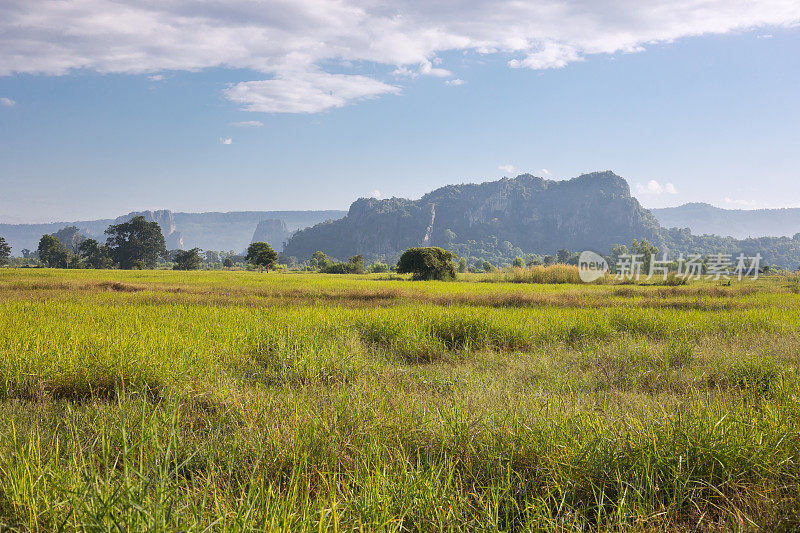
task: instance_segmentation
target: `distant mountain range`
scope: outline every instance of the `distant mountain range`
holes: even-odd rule
[[[38,224],[0,224],[0,233],[9,243],[15,256],[25,248],[35,250],[43,233],[54,233],[67,226],[76,226],[84,235],[105,241],[104,230],[110,225],[141,215],[162,227],[168,249],[193,248],[242,252],[254,240],[268,241],[277,250],[302,262],[319,250],[340,261],[361,253],[369,260],[396,261],[400,253],[408,247],[434,245],[444,247],[473,262],[488,260],[496,264],[508,264],[517,256],[528,253],[552,254],[563,247],[574,252],[589,249],[605,253],[613,246],[644,238],[673,253],[761,253],[769,264],[796,269],[800,263],[800,209],[781,209],[749,211],[720,209],[707,204],[688,204],[674,208],[646,210],[631,196],[628,182],[611,171],[589,173],[569,180],[557,181],[526,174],[478,184],[449,185],[435,190],[417,200],[361,198],[352,203],[348,211],[268,211],[184,213],[165,210],[134,212],[114,219]]]
[[[649,209],[663,227],[689,228],[694,234],[709,234],[734,237],[740,239],[751,237],[776,236],[792,236],[800,231],[800,208],[743,210],[739,209],[724,209],[705,203],[688,203],[677,207],[656,209]]]
[[[87,221],[59,222],[43,224],[0,224],[0,235],[11,245],[13,255],[19,255],[22,249],[35,250],[42,235],[54,233],[67,226],[76,226],[84,235],[105,242],[104,230],[110,225],[126,221],[137,215],[142,215],[149,220],[158,222],[162,229],[168,249],[190,248],[197,247],[207,250],[234,250],[240,253],[250,244],[260,223],[269,222],[263,226],[258,238],[273,239],[267,241],[279,250],[292,232],[326,220],[340,218],[346,215],[345,211],[332,210],[312,211],[262,211],[187,213],[158,210],[152,211],[133,212],[116,218]],[[283,231],[273,231],[277,227]]]
[[[287,255],[305,258],[318,249],[340,259],[356,254],[391,258],[406,248],[418,245],[435,245],[447,247],[455,243],[509,243],[512,248],[540,253],[552,253],[561,248],[606,250],[613,245],[643,238],[655,240],[660,229],[657,220],[631,196],[628,183],[611,171],[586,174],[570,180],[554,181],[527,174],[492,182],[446,186],[425,195],[420,200],[362,198],[352,204],[346,217],[298,231],[289,239],[284,250]]]

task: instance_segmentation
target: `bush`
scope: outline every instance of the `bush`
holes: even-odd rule
[[[389,267],[385,263],[379,262],[377,262],[373,264],[371,271],[374,273],[385,273],[389,272]]]
[[[401,256],[397,265],[397,273],[413,273],[413,280],[451,280],[455,279],[456,275],[455,267],[452,261],[456,256],[451,252],[442,249],[437,247],[420,247],[407,249]]]
[[[336,274],[366,274],[366,268],[364,264],[364,260],[362,255],[357,255],[352,257],[351,257],[347,263],[330,263],[319,271],[323,273]]]
[[[681,286],[687,284],[687,276],[680,276],[675,272],[670,272],[662,283],[667,286]]]

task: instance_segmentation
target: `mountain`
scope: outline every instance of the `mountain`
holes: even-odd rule
[[[337,219],[346,215],[346,211],[336,210],[306,210],[304,211],[251,211],[231,212],[175,213],[176,226],[182,232],[185,248],[197,247],[208,250],[228,250],[243,251],[252,241],[252,237],[259,223],[264,220],[275,219],[283,220],[290,233],[330,219]],[[280,251],[282,242],[278,242],[275,250]]]
[[[774,236],[792,236],[800,231],[800,208],[743,210],[739,209],[724,209],[705,203],[689,203],[676,207],[650,210],[663,227],[689,228],[694,234],[709,234],[731,236],[740,239],[751,237]]]
[[[344,218],[319,224],[295,233],[286,244],[284,253],[304,260],[319,249],[340,260],[359,253],[369,257],[394,257],[407,247],[422,245],[435,245],[449,247],[455,243],[503,241],[522,250],[540,253],[552,253],[561,248],[606,250],[616,243],[629,243],[635,238],[657,239],[660,229],[657,220],[631,196],[628,183],[611,171],[583,174],[571,180],[553,181],[527,174],[492,182],[446,186],[425,195],[420,200],[362,198],[355,201]]]
[[[167,210],[144,211],[132,212],[114,219],[103,219],[90,221],[59,222],[40,224],[0,224],[0,236],[3,236],[12,248],[12,253],[18,256],[23,249],[35,250],[42,235],[47,234],[53,234],[66,227],[72,226],[77,227],[84,237],[93,238],[101,242],[106,242],[104,232],[110,225],[126,222],[136,216],[143,216],[149,221],[156,221],[161,228],[168,249],[182,248],[182,237],[176,228],[172,211]]]
[[[101,242],[105,241],[104,232],[109,225],[126,221],[137,215],[142,215],[149,220],[158,222],[162,229],[168,249],[189,248],[197,247],[206,250],[234,250],[240,253],[249,245],[256,229],[261,221],[278,219],[285,223],[288,232],[292,232],[331,219],[340,218],[346,215],[345,211],[332,210],[316,211],[262,211],[189,213],[173,212],[169,210],[133,212],[116,218],[86,221],[59,222],[40,224],[0,224],[0,236],[4,237],[12,248],[13,255],[20,255],[21,249],[35,250],[42,235],[54,233],[68,226],[76,226],[85,236],[94,238]],[[283,240],[273,243],[279,251]]]
[[[276,249],[282,249],[285,242],[293,233],[289,230],[284,220],[278,219],[268,219],[260,221],[253,235],[251,242],[266,242]]]

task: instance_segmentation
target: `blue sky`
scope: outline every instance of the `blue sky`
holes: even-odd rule
[[[436,16],[411,2],[402,16],[359,4],[341,20],[363,17],[355,29],[328,28],[329,4],[322,0],[305,0],[305,12],[295,13],[284,3],[260,1],[261,27],[246,13],[218,15],[209,1],[195,28],[182,27],[174,42],[154,37],[175,27],[178,14],[158,12],[137,4],[114,19],[104,0],[87,0],[73,13],[32,12],[25,2],[1,8],[17,33],[0,31],[0,50],[12,51],[0,59],[0,222],[32,222],[113,217],[133,210],[163,208],[179,211],[306,209],[345,209],[360,195],[417,197],[444,184],[490,180],[526,172],[558,180],[609,168],[629,180],[633,192],[647,208],[702,201],[729,208],[800,207],[800,31],[798,2],[755,2],[763,7],[735,17],[723,6],[718,12],[674,13],[674,21],[662,12],[587,16],[590,10],[576,1],[574,29],[559,18],[513,29],[477,23],[479,10],[448,26],[433,25],[440,34],[425,29]],[[47,27],[49,15],[76,29],[74,36]],[[260,31],[245,39],[235,29],[244,17]],[[260,43],[280,30],[283,48],[264,50]],[[137,40],[136,24],[155,27],[146,40]],[[530,4],[540,10],[549,7],[544,0]],[[390,32],[385,49],[376,43]],[[220,35],[207,28],[213,21]]]

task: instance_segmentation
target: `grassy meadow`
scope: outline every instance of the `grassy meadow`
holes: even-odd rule
[[[346,276],[294,273],[0,269],[0,531],[276,530],[517,531],[790,531],[800,529],[800,285],[795,277],[773,276],[730,283],[704,281],[676,287],[604,284],[542,283],[521,274],[460,276],[457,282],[412,282],[393,275]]]

